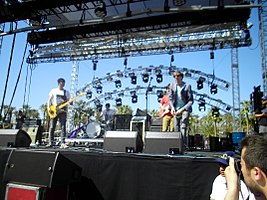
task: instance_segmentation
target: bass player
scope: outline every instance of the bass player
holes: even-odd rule
[[[168,131],[168,127],[169,127],[169,131],[173,132],[174,130],[174,118],[171,112],[171,108],[169,104],[169,98],[170,84],[168,84],[166,88],[166,93],[162,98],[160,102],[160,110],[159,115],[162,119],[162,131],[164,132]]]
[[[58,121],[60,122],[61,134],[60,138],[61,138],[60,144],[61,142],[60,148],[68,148],[68,147],[65,143],[66,131],[67,111],[67,105],[63,108],[56,112],[56,117],[51,117],[54,113],[52,112],[55,112],[51,108],[52,105],[59,105],[69,101],[70,97],[70,92],[64,89],[65,84],[65,80],[63,78],[59,78],[57,81],[58,83],[58,87],[51,90],[49,94],[49,98],[47,104],[47,108],[49,113],[50,119],[49,139],[49,143],[46,147],[50,147],[54,146],[54,134],[57,122]]]

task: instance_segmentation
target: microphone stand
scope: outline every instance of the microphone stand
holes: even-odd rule
[[[150,88],[151,82],[153,78],[154,77],[150,77],[149,83],[145,94],[146,104],[146,116],[147,118],[148,110],[148,93]]]

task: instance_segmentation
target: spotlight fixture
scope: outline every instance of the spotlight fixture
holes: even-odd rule
[[[176,6],[182,6],[182,5],[186,4],[186,0],[173,0],[173,4]]]
[[[96,71],[97,67],[97,65],[98,61],[96,60],[92,60],[93,66],[93,70]]]
[[[214,95],[217,94],[217,85],[212,83],[210,87],[210,93]]]
[[[130,93],[132,98],[132,100],[131,98],[132,103],[137,103],[138,99],[138,96],[136,95],[136,91],[131,91]]]
[[[157,99],[159,103],[160,103],[160,102],[162,98],[164,93],[163,90],[157,90],[157,92],[156,93],[158,98]]]
[[[107,14],[106,6],[105,2],[101,1],[103,2],[99,2],[96,6],[95,11],[94,11],[96,16],[102,18],[106,16]]]
[[[100,84],[96,86],[96,90],[97,94],[101,94],[102,92],[102,88],[103,88]]]
[[[199,105],[198,109],[200,110],[198,111],[202,111],[201,112],[206,110],[205,102],[200,102]]]
[[[87,100],[88,99],[92,98],[92,91],[88,91],[86,95]]]
[[[228,105],[226,108],[227,111],[230,111],[231,109],[230,105],[229,107]]]
[[[112,75],[111,77],[110,73],[107,73],[107,81],[109,81],[109,82],[113,80]]]
[[[117,88],[121,88],[122,87],[121,80],[116,80],[115,83],[115,87]]]
[[[210,52],[210,59],[214,59],[214,52],[212,52],[214,51]]]
[[[203,89],[203,83],[206,79],[203,77],[199,77],[198,81],[197,82],[197,89],[199,90]]]
[[[220,108],[214,107],[212,109],[212,116],[216,118],[220,116],[219,109]]]
[[[121,106],[122,104],[122,99],[121,98],[117,98],[115,99],[116,105],[117,106]]]
[[[163,78],[162,73],[160,69],[157,69],[156,72],[156,79],[157,83],[161,83],[163,80]]]
[[[142,78],[144,83],[147,83],[149,80],[149,74],[146,72],[142,74]]]
[[[136,77],[135,73],[130,73],[129,75],[131,79],[131,84],[135,84],[133,85],[137,84],[137,75]]]

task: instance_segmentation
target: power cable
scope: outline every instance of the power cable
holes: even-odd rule
[[[16,39],[16,32],[13,37],[11,52],[9,63],[7,75],[6,80],[4,91],[2,102],[0,112],[0,116],[2,113],[4,105],[4,101],[6,96],[7,87],[10,73],[11,65],[13,56],[15,43]],[[17,29],[18,24],[16,22],[16,25],[15,29]],[[4,121],[4,120],[5,119],[1,120]]]
[[[3,119],[5,119],[9,111],[13,101],[17,88],[20,78],[23,66],[26,53],[27,48],[27,44],[29,43],[26,43],[25,49],[24,51],[22,60],[19,73],[15,86],[12,96],[10,103],[6,112]]]

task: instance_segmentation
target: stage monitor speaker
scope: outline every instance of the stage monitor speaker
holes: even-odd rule
[[[26,131],[18,129],[0,129],[0,146],[9,147],[29,147],[31,143],[31,139],[29,135],[28,135]]]
[[[183,144],[181,134],[180,132],[155,132],[147,131],[146,133],[145,140],[144,153],[159,154],[183,154],[183,150],[182,146]]]
[[[104,137],[104,140],[103,149],[110,151],[117,152],[129,152],[129,153],[133,152],[137,152],[138,146],[137,133],[138,135],[137,131],[107,131]]]
[[[81,168],[70,160],[64,156],[59,152],[40,151],[20,150],[13,150],[10,154],[9,158],[6,165],[3,178],[6,183],[17,183],[51,188],[65,186],[76,181],[80,181],[81,173]]]

